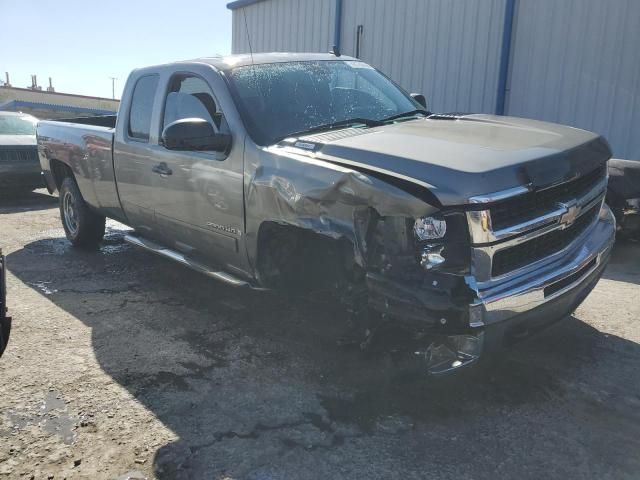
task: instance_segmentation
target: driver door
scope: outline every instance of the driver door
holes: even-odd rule
[[[200,259],[222,265],[237,265],[242,262],[238,251],[244,223],[242,147],[233,145],[229,152],[176,151],[157,144],[154,157],[157,163],[154,169],[155,214],[157,227],[165,243],[195,259]],[[161,130],[174,121],[187,118],[200,118],[212,123],[216,132],[230,133],[222,112],[208,83],[201,77],[188,73],[177,73],[170,79],[164,101],[164,111]]]

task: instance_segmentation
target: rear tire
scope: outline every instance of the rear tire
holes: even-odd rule
[[[66,177],[62,182],[59,191],[60,214],[64,230],[67,238],[74,246],[82,248],[96,248],[103,238],[105,230],[105,217],[97,214],[91,210],[84,200],[76,183],[74,178],[70,177]]]

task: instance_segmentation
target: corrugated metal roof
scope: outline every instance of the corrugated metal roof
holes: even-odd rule
[[[117,112],[114,111],[97,109],[82,107],[36,102],[14,100],[14,101],[5,102],[4,104],[0,105],[0,110],[12,111],[16,111],[20,109],[20,107],[26,108],[73,112],[76,113],[88,113],[98,115],[111,115]]]

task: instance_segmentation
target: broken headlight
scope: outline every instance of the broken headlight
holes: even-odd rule
[[[445,236],[447,229],[447,225],[446,220],[432,216],[426,217],[416,219],[414,225],[414,232],[419,241],[435,240],[443,238]]]
[[[463,212],[449,212],[416,219],[413,226],[415,240],[418,250],[418,263],[426,270],[434,270],[460,273],[465,271],[469,268],[470,260],[470,248],[467,221]]]

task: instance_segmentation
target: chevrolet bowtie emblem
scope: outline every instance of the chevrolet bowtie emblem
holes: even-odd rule
[[[567,204],[561,203],[560,206],[565,208],[568,210],[560,217],[560,223],[566,226],[572,225],[575,221],[579,214],[581,209],[577,205],[573,204]]]

